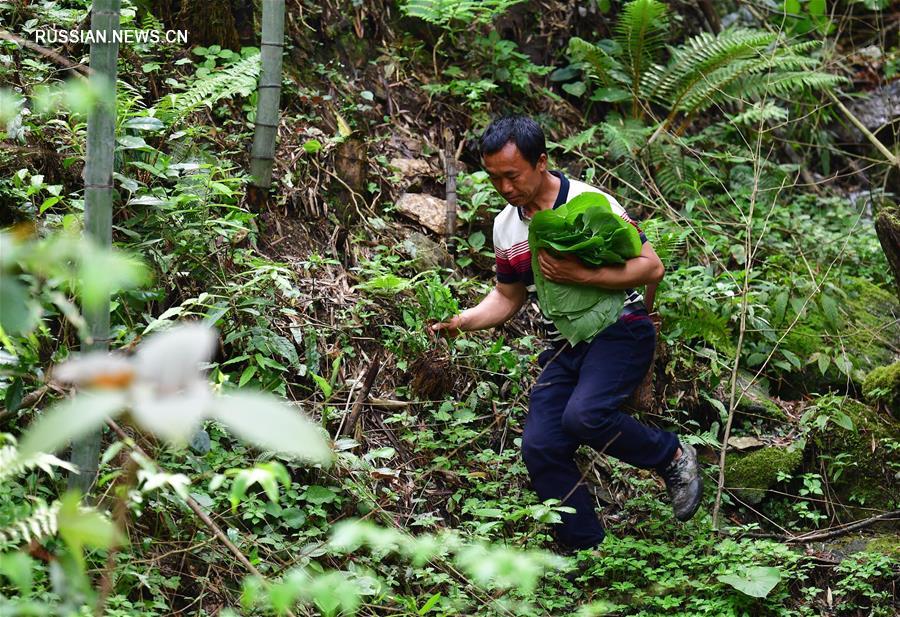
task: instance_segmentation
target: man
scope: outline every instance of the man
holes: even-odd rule
[[[578,445],[585,444],[637,467],[656,470],[663,477],[678,520],[689,520],[699,508],[702,485],[694,448],[679,442],[674,434],[642,424],[618,409],[646,375],[655,349],[655,329],[636,287],[659,283],[665,268],[642,232],[613,197],[589,185],[548,170],[544,131],[530,118],[518,116],[496,120],[484,132],[480,145],[482,163],[496,189],[510,204],[495,218],[493,235],[496,257],[497,286],[477,305],[432,328],[453,334],[499,326],[517,314],[534,288],[527,237],[529,220],[536,212],[560,206],[583,192],[594,191],[606,196],[615,212],[638,229],[643,244],[641,254],[619,265],[589,267],[573,256],[557,258],[542,249],[538,259],[543,276],[555,282],[626,290],[626,300],[619,319],[591,340],[570,346],[548,320],[544,319],[552,346],[537,357],[542,372],[532,391],[522,443],[523,457],[535,490],[543,501],[553,497],[574,508],[576,513],[564,514],[556,533],[561,543],[572,549],[592,548],[602,542],[605,532],[594,510],[593,502],[573,458]]]

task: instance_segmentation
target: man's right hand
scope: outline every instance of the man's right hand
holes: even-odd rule
[[[448,321],[436,323],[430,326],[430,330],[435,333],[442,333],[449,337],[456,337],[463,331],[461,314],[455,316]]]

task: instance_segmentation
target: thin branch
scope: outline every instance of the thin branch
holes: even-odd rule
[[[900,167],[900,159],[887,148],[850,110],[841,102],[833,92],[826,90],[826,92],[839,109],[847,118],[885,158],[889,162],[895,166]]]
[[[31,41],[18,36],[6,30],[0,29],[0,39],[14,42],[21,46],[32,50],[62,66],[68,69],[76,71],[85,76],[91,75],[92,71],[90,67],[80,64],[74,62],[54,51],[41,46]]]
[[[347,423],[341,433],[347,435],[352,434],[356,427],[363,405],[366,400],[381,367],[381,362],[382,350],[380,347],[375,353],[367,370],[364,377],[362,386],[359,392],[348,417]]]

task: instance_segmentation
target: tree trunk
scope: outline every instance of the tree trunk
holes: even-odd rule
[[[896,288],[900,298],[900,206],[894,204],[884,206],[878,213],[875,219],[876,232],[893,274]]]
[[[258,89],[258,103],[251,159],[251,174],[253,178],[253,185],[259,189],[270,189],[279,117],[280,92],[282,79],[282,60],[284,33],[284,20],[285,4],[284,0],[263,0],[261,47],[261,71]]]
[[[98,101],[88,116],[87,129],[87,143],[84,174],[85,186],[84,220],[86,236],[103,247],[110,247],[112,238],[112,178],[115,146],[116,84],[118,44],[114,42],[113,33],[119,29],[120,17],[120,0],[95,0],[92,7],[91,30],[95,32],[105,32],[105,43],[92,43],[90,49],[90,66],[93,72],[91,79],[98,93]],[[69,476],[69,488],[77,488],[86,493],[93,483],[98,469],[101,435],[97,431],[72,445],[72,461],[81,472]],[[82,346],[85,351],[107,350],[110,320],[110,301],[108,296],[85,305],[84,316],[91,336]]]

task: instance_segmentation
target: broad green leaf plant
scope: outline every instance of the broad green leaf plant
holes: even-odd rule
[[[545,279],[537,262],[539,249],[547,249],[557,253],[573,255],[593,266],[621,263],[640,254],[641,246],[639,235],[634,227],[614,213],[607,198],[600,193],[590,192],[578,196],[559,208],[541,211],[534,215],[529,227],[529,244],[532,254],[532,265],[537,293],[543,311],[572,345],[588,340],[615,321],[624,303],[624,292],[580,285],[558,283]]]

